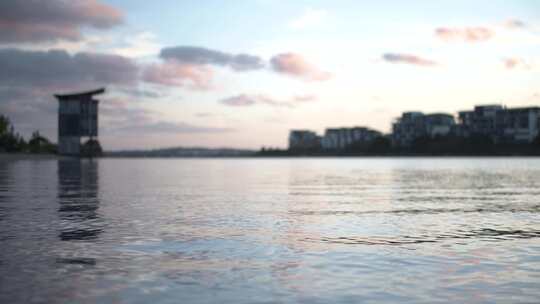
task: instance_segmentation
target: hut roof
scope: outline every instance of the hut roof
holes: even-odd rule
[[[101,94],[105,92],[105,88],[100,88],[95,90],[82,92],[66,94],[55,94],[54,96],[59,100],[63,100],[70,99],[68,100],[75,99],[83,99],[92,97],[94,95]]]

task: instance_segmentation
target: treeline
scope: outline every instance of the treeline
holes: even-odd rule
[[[16,133],[8,117],[0,114],[0,152],[4,152],[15,153],[19,152],[34,153],[56,153],[57,149],[56,145],[52,143],[46,138],[44,137],[36,130],[31,137],[27,142],[20,134]]]
[[[501,143],[495,143],[489,136],[473,136],[469,137],[443,136],[432,138],[424,137],[416,139],[410,148],[404,149],[397,150],[397,152],[419,155],[436,155],[491,156],[524,155],[540,155],[540,135],[530,144],[523,143],[519,144]]]
[[[341,150],[324,150],[322,147],[314,148],[287,150],[276,148],[270,148],[264,147],[255,155],[260,156],[343,156],[366,155],[385,155],[393,153],[389,139],[385,137],[379,137],[368,143],[362,143],[360,142],[354,143]]]
[[[263,148],[256,154],[260,156],[367,156],[497,156],[520,155],[540,155],[540,134],[531,144],[496,144],[490,137],[484,136],[475,136],[466,138],[454,136],[441,136],[433,138],[427,137],[418,138],[408,147],[393,147],[390,141],[387,137],[380,137],[369,143],[354,143],[343,149],[339,150],[324,150],[320,148],[287,150],[268,148]]]

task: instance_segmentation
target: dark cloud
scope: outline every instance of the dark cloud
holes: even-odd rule
[[[296,106],[300,103],[310,102],[316,100],[315,96],[310,95],[296,96],[288,100],[278,100],[261,94],[257,95],[240,94],[238,95],[226,98],[220,100],[220,104],[221,103],[228,106],[243,107],[248,106],[252,106],[258,104],[263,104],[276,107],[287,107],[292,108]]]
[[[407,54],[391,53],[385,53],[387,54],[383,54],[382,59],[388,62],[393,63],[403,63],[422,66],[432,66],[436,65],[436,62],[416,56]]]
[[[122,56],[91,53],[78,53],[73,56],[62,50],[42,51],[26,51],[14,49],[0,49],[0,83],[5,86],[14,86],[31,87],[38,90],[40,87],[75,88],[82,86],[111,85],[131,85],[137,82],[138,66],[131,60]]]
[[[77,40],[81,39],[81,28],[88,27],[100,29],[107,29],[119,24],[122,22],[122,13],[113,7],[96,0],[15,0],[2,0],[0,3],[0,43],[37,42],[44,42],[62,40]]]
[[[245,71],[258,70],[264,68],[264,62],[260,57],[247,54],[232,54],[200,47],[188,46],[178,46],[176,47],[170,47],[162,49],[160,55],[161,58],[167,60],[174,60],[180,63],[195,65],[210,65],[225,66],[237,71]]]
[[[322,81],[327,80],[331,78],[331,74],[327,72],[322,71],[312,64],[306,61],[301,55],[293,53],[282,53],[284,54],[279,54],[271,58],[270,63],[274,71],[280,73],[286,74],[295,77],[301,78],[308,81]]]
[[[166,86],[181,87],[196,90],[208,90],[212,89],[212,85],[213,73],[212,66],[228,67],[233,70],[239,72],[257,70],[264,68],[264,61],[260,58],[256,56],[245,54],[240,54],[236,55],[223,52],[200,47],[184,46],[163,48],[159,55],[163,62],[151,64],[143,68],[142,79],[145,82],[158,84]]]
[[[57,102],[52,95],[56,93],[65,93],[73,91],[93,89],[99,86],[129,88],[133,88],[137,81],[138,67],[134,62],[121,56],[89,53],[80,53],[71,55],[64,51],[27,51],[12,49],[0,49],[0,112],[9,116],[13,121],[17,129],[27,137],[32,131],[38,129],[51,139],[56,140],[57,108]]]

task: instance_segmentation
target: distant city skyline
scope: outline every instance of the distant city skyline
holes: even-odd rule
[[[512,107],[540,105],[540,2],[534,1],[376,1],[207,1],[203,2],[166,0],[155,3],[141,0],[31,1],[3,0],[0,7],[0,112],[9,116],[18,130],[28,137],[35,129],[53,140],[57,140],[57,103],[53,94],[107,87],[107,93],[100,98],[100,139],[105,150],[185,146],[224,147],[257,149],[263,146],[286,147],[290,129],[307,129],[322,133],[326,128],[359,125],[386,132],[390,131],[393,120],[406,111],[457,113],[481,104],[500,104]]]

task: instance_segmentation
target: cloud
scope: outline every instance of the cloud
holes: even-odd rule
[[[69,40],[73,41],[80,40],[82,36],[81,29],[88,27],[98,29],[108,29],[121,23],[123,16],[121,12],[112,6],[102,3],[97,0],[72,0],[68,1],[62,0],[36,0],[32,1],[10,0],[1,0],[0,5],[0,43],[39,42],[52,42],[60,40]]]
[[[99,106],[100,122],[100,127],[103,127],[109,130],[117,128],[127,128],[128,126],[149,124],[156,120],[159,115],[157,112],[137,106],[134,106],[128,99],[104,97],[101,101]]]
[[[526,26],[528,25],[524,22],[518,19],[509,19],[504,22],[504,26],[509,29],[520,29],[528,27]]]
[[[295,77],[301,78],[307,81],[323,81],[327,80],[331,78],[331,74],[327,72],[319,70],[319,69],[310,63],[305,60],[301,55],[293,53],[283,53],[275,56],[271,58],[270,63],[274,72],[281,73]]]
[[[71,55],[63,50],[39,51],[28,51],[13,49],[0,49],[0,108],[0,112],[9,116],[13,121],[18,131],[27,136],[34,130],[39,129],[48,137],[55,141],[57,126],[57,103],[52,94],[57,93],[91,89],[97,86],[113,87],[117,93],[132,96],[158,99],[161,95],[153,91],[139,90],[138,85],[142,75],[163,82],[170,76],[169,81],[200,88],[207,86],[208,78],[205,66],[192,66],[179,64],[163,72],[164,65],[157,65],[158,74],[152,74],[145,69],[141,76],[141,68],[131,59],[122,56],[92,53],[78,53]],[[114,95],[105,95],[100,99],[100,127],[107,134],[121,134],[125,135],[141,133],[147,134],[198,133],[209,133],[230,132],[229,128],[193,125],[184,122],[162,121],[162,114],[144,108],[131,102],[133,98],[117,99]],[[155,66],[145,67],[151,70]],[[165,69],[172,67],[168,64]]]
[[[168,60],[162,63],[154,64],[145,67],[143,71],[142,78],[143,81],[167,86],[186,87],[190,89],[201,90],[209,90],[213,86],[211,85],[213,73],[209,67],[200,65],[180,63],[173,60]]]
[[[435,30],[435,35],[439,38],[446,41],[453,41],[476,42],[481,42],[486,41],[490,39],[494,36],[494,32],[490,29],[485,27],[470,27],[458,28],[440,27]]]
[[[103,126],[99,126],[109,135],[147,135],[168,134],[191,133],[220,133],[233,131],[233,129],[228,128],[205,126],[194,125],[183,122],[168,121],[160,119],[161,114],[152,110],[140,107],[134,107],[128,100],[115,98],[103,99],[100,105],[100,121],[103,121]]]
[[[191,89],[204,90],[208,90],[212,88],[213,67],[227,67],[237,72],[244,72],[265,69],[267,65],[264,59],[257,56],[248,54],[233,54],[201,47],[187,46],[179,46],[175,47],[168,47],[162,49],[159,56],[163,61],[157,64],[152,64],[143,69],[143,81],[169,86],[185,87]],[[284,53],[272,57],[270,61],[271,70],[275,72],[301,78],[307,81],[322,81],[330,78],[330,73],[322,71],[306,61],[302,56],[292,53]]]
[[[27,51],[12,49],[0,49],[0,84],[4,86],[11,86],[28,87],[34,89],[45,88],[72,89],[83,87],[103,85],[132,85],[136,83],[138,68],[134,61],[121,56],[92,53],[79,53],[72,55],[63,50],[40,51]]]
[[[297,96],[294,96],[292,100],[297,103],[305,102],[309,102],[317,100],[315,99],[317,98],[313,95],[301,95]]]
[[[433,66],[437,65],[437,63],[433,61],[416,56],[407,54],[391,53],[385,53],[387,54],[383,54],[382,59],[388,62],[393,63],[403,63],[421,66]]]
[[[174,60],[180,63],[195,65],[210,65],[228,67],[238,72],[257,70],[264,68],[264,62],[260,57],[247,54],[232,54],[200,47],[188,46],[178,46],[176,47],[169,47],[161,50],[160,57],[166,60]]]
[[[169,86],[184,87],[197,90],[208,90],[212,88],[213,67],[217,66],[222,67],[227,67],[237,72],[243,72],[263,69],[265,66],[264,62],[260,57],[247,54],[232,54],[200,47],[188,46],[179,46],[175,47],[168,47],[162,49],[159,56],[163,61],[159,63],[149,65],[143,69],[143,74],[142,79],[147,82]]]
[[[316,100],[316,97],[312,95],[308,95],[296,96],[289,100],[281,101],[261,94],[255,95],[243,94],[238,95],[226,98],[220,100],[220,104],[221,103],[228,106],[238,107],[242,107],[251,106],[258,104],[263,104],[276,107],[287,107],[292,108],[296,106],[301,103],[310,102]]]
[[[532,68],[532,65],[520,58],[514,58],[504,58],[503,61],[505,68],[509,70],[518,69],[527,69],[527,70]]]
[[[161,46],[156,42],[156,37],[153,33],[149,32],[142,32],[132,36],[125,38],[125,46],[119,47],[112,50],[113,53],[126,57],[134,58],[159,54]]]
[[[137,82],[138,66],[131,60],[122,56],[88,53],[78,53],[71,55],[64,51],[59,50],[45,51],[27,51],[12,49],[0,49],[0,112],[9,116],[14,122],[17,129],[27,137],[33,130],[39,129],[47,136],[54,140],[56,137],[57,119],[56,115],[57,103],[52,94],[75,91],[93,89],[99,86],[113,86],[125,89],[133,88]]]
[[[111,132],[121,133],[136,134],[138,135],[143,134],[168,134],[191,133],[220,133],[231,132],[235,130],[231,128],[227,128],[213,127],[192,125],[187,123],[181,122],[157,121],[159,122],[148,123],[141,125],[130,125],[123,127],[115,128],[111,129]]]
[[[45,95],[38,90],[31,90],[27,88],[7,87],[3,87],[0,83],[0,113],[7,115],[14,125],[16,131],[27,138],[33,131],[38,130],[47,137],[52,138],[56,137],[57,118],[56,114],[57,108],[57,104],[52,95]]]
[[[120,89],[119,92],[123,93],[130,96],[138,98],[145,98],[156,99],[161,98],[165,96],[165,94],[160,93],[153,91],[135,88],[127,88],[123,89]]]
[[[315,26],[321,23],[328,15],[326,11],[313,9],[308,9],[299,17],[291,22],[289,26],[294,29],[304,29],[310,27]]]
[[[222,99],[219,101],[222,103],[229,106],[250,106],[256,104],[258,101],[258,96],[251,96],[244,94],[240,94],[242,95],[238,95]]]

